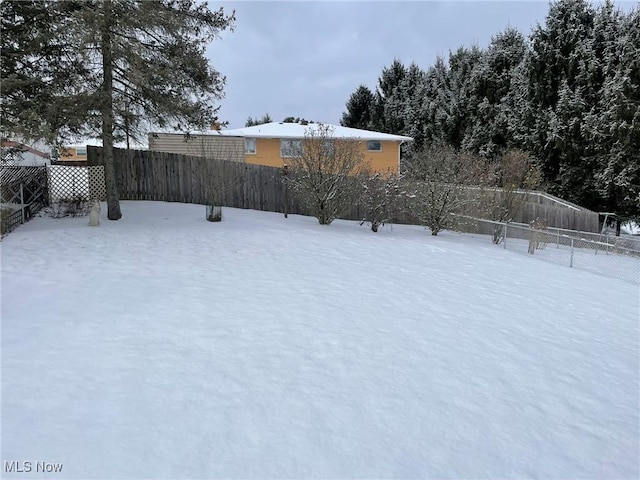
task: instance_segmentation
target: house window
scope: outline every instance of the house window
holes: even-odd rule
[[[302,153],[302,140],[286,140],[282,139],[280,144],[281,156],[283,158],[299,157]]]
[[[76,147],[76,156],[87,156],[87,150],[86,146],[82,146],[84,147]]]
[[[256,154],[256,139],[254,138],[245,138],[244,140],[245,150],[245,154]]]
[[[378,141],[371,140],[367,141],[367,149],[368,151],[377,152],[381,152],[382,150],[382,146],[381,141]]]
[[[333,140],[325,140],[323,146],[323,153],[325,156],[329,156],[329,157],[335,153],[335,144]]]

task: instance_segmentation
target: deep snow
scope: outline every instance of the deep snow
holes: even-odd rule
[[[639,332],[640,298],[637,286],[496,248],[485,239],[445,232],[435,238],[418,226],[386,226],[376,235],[356,222],[338,221],[324,228],[311,218],[225,208],[220,224],[205,221],[205,206],[151,202],[122,202],[123,220],[108,222],[103,204],[101,227],[87,227],[88,218],[63,219],[35,218],[2,240],[2,461],[62,463],[64,472],[51,478],[639,478]],[[42,478],[34,472],[5,474],[5,478]]]

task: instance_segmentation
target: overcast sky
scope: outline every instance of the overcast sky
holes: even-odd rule
[[[494,35],[512,25],[527,36],[537,23],[543,23],[548,9],[548,1],[443,1],[386,2],[376,1],[239,1],[218,3],[210,0],[211,7],[216,9],[221,5],[229,12],[236,10],[236,28],[234,32],[224,31],[221,38],[209,46],[208,54],[213,66],[227,77],[226,96],[221,102],[220,118],[229,122],[229,128],[242,128],[248,116],[260,116],[268,112],[274,120],[280,121],[287,116],[297,116],[316,121],[338,124],[349,97],[361,83],[374,89],[383,67],[389,66],[396,57],[407,65],[414,61],[424,69],[433,64],[438,55],[447,56],[449,51],[463,45],[486,47]]]

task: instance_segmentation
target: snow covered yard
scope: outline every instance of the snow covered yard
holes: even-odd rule
[[[62,474],[47,474],[49,478],[634,478],[640,477],[639,304],[638,286],[499,249],[481,239],[445,232],[435,238],[418,226],[386,226],[376,235],[356,222],[338,221],[324,228],[312,218],[224,208],[222,223],[206,223],[204,206],[150,202],[122,202],[124,219],[109,223],[103,204],[100,228],[87,227],[88,218],[36,218],[2,240],[2,462],[33,462],[31,473],[5,473],[5,478],[43,478],[34,469],[38,461],[64,464]]]

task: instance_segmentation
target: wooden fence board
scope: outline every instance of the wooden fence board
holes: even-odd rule
[[[285,212],[285,188],[282,182],[282,169],[278,168],[216,159],[152,151],[130,151],[114,148],[114,161],[121,200],[151,200],[206,204],[216,203],[222,206],[279,212]],[[595,232],[599,228],[598,214],[579,207],[542,192],[533,192],[514,221],[526,223],[538,217],[546,219],[549,226]],[[309,214],[299,197],[289,188],[286,208],[290,214]],[[102,165],[104,161],[101,147],[88,147],[88,165]],[[363,212],[355,205],[343,218],[361,221]],[[400,223],[412,221],[405,214],[396,218]]]

